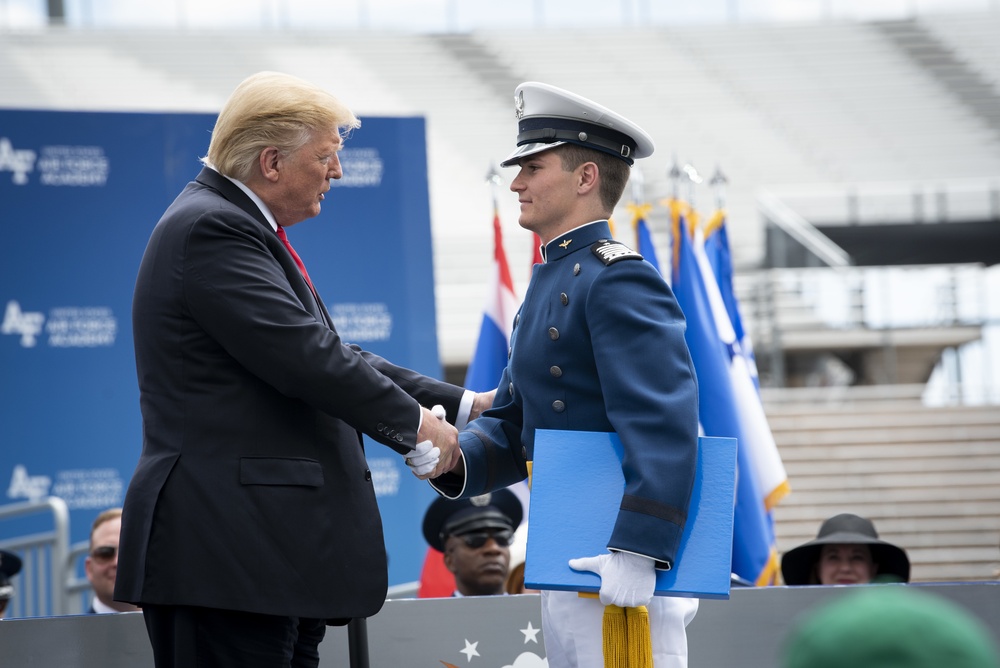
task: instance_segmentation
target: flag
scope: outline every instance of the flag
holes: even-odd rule
[[[738,576],[757,585],[773,584],[779,569],[772,522],[766,511],[751,450],[746,445],[754,436],[741,415],[741,403],[746,401],[746,383],[739,379],[746,377],[738,363],[734,365],[731,345],[724,342],[725,328],[728,321],[715,279],[704,254],[702,237],[688,233],[691,214],[681,202],[671,201],[674,262],[672,266],[673,290],[687,321],[685,336],[695,368],[699,387],[699,421],[705,436],[734,437],[738,440],[736,502],[734,511],[733,572]]]
[[[790,491],[787,475],[765,416],[759,394],[759,380],[750,335],[744,330],[738,302],[733,286],[733,272],[730,248],[725,224],[726,220],[724,210],[715,211],[704,231],[704,252],[717,285],[731,328],[731,335],[722,338],[732,349],[734,371],[749,377],[752,387],[748,387],[743,377],[733,382],[742,394],[738,397],[738,405],[741,409],[741,419],[748,431],[747,447],[751,449],[758,486],[764,497],[765,508],[770,513]]]
[[[629,204],[626,208],[633,215],[632,225],[636,236],[638,252],[662,275],[656,253],[654,244],[646,221],[646,217],[652,209],[652,206],[648,204],[639,205],[635,204]]]
[[[704,228],[705,245],[705,252],[711,265],[739,346],[739,352],[746,360],[756,388],[759,393],[759,378],[751,338],[744,328],[738,302],[733,286],[733,268],[726,224],[726,218],[724,209],[717,209]]]
[[[479,337],[474,354],[467,372],[464,385],[467,389],[479,392],[495,389],[507,364],[510,338],[513,320],[518,306],[518,301],[515,296],[512,279],[502,241],[502,232],[498,213],[495,208],[493,221],[494,237],[494,259],[487,300],[480,329]]]
[[[534,265],[543,263],[543,259],[541,253],[541,238],[536,234],[532,234],[533,242],[532,269],[533,270]]]

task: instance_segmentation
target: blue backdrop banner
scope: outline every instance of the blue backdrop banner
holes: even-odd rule
[[[65,499],[71,511],[71,542],[87,540],[91,521],[102,509],[120,505],[141,448],[141,423],[132,344],[130,308],[135,277],[149,234],[165,208],[200,169],[199,158],[206,152],[215,114],[149,114],[0,110],[0,225],[6,241],[0,247],[0,496],[0,503],[12,503],[54,495]],[[290,236],[344,339],[425,374],[440,377],[436,335],[424,120],[420,118],[364,118],[341,152],[345,176],[331,190],[320,216],[295,227]],[[434,493],[410,474],[399,454],[368,440],[367,451],[383,515],[392,585],[417,580],[425,548],[419,522]],[[0,541],[37,530],[26,520],[0,525]]]

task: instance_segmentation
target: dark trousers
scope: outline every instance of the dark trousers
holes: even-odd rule
[[[325,634],[325,621],[188,606],[145,605],[143,609],[144,620],[151,643],[155,668],[316,668],[319,663],[318,646]]]

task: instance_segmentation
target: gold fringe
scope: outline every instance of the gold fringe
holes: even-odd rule
[[[605,609],[602,624],[602,639],[605,668],[653,668],[652,647],[648,611],[646,607],[624,608],[609,604]]]

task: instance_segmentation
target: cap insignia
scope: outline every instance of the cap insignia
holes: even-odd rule
[[[491,493],[487,493],[482,495],[471,497],[469,500],[472,505],[478,507],[484,507],[489,505],[491,501]]]
[[[515,116],[519,121],[524,115],[524,98],[523,91],[519,90],[515,96]]]

